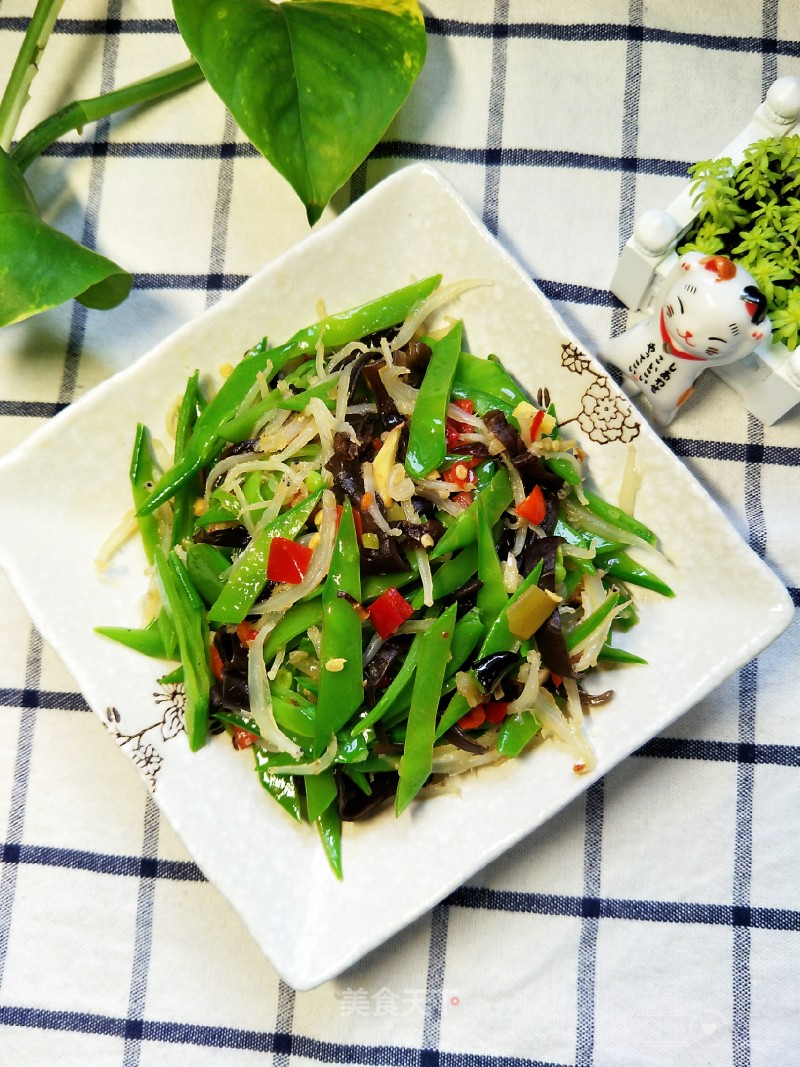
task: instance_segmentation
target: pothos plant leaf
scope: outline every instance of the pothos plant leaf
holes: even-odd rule
[[[426,47],[424,22],[417,0],[183,0],[172,0],[180,32],[209,82],[253,144],[291,184],[305,205],[311,225],[318,219],[330,198],[371,151],[406,98],[424,62]]]
[[[75,298],[88,307],[102,309],[114,307],[127,297],[132,283],[131,276],[110,260],[88,249],[48,225],[42,220],[32,195],[17,166],[7,153],[0,148],[0,326],[11,324]]]

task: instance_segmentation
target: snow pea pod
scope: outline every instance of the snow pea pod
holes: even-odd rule
[[[609,503],[590,490],[584,489],[587,505],[590,511],[613,526],[633,534],[654,547],[657,543],[657,536],[646,525],[623,510]]]
[[[166,652],[163,639],[158,624],[155,619],[144,628],[110,627],[95,627],[94,632],[111,639],[133,650],[150,657],[157,658],[168,658]]]
[[[194,520],[193,504],[199,492],[199,478],[193,477],[188,479],[175,494],[173,501],[173,518],[171,540],[171,545],[181,544],[191,537]],[[180,462],[188,443],[192,429],[198,416],[199,371],[195,370],[194,374],[189,378],[179,410],[175,435],[174,462]]]
[[[408,557],[409,571],[397,572],[384,575],[367,575],[362,578],[362,598],[365,603],[375,599],[388,589],[393,588],[400,589],[418,580],[418,563],[414,554]]]
[[[462,551],[441,565],[435,572],[432,580],[434,600],[439,600],[453,593],[467,582],[474,575],[478,565],[478,550],[476,545],[469,545]],[[410,602],[415,611],[421,609],[424,603],[424,594],[421,589],[411,595]]]
[[[319,489],[294,507],[284,512],[261,530],[242,553],[232,568],[221,594],[209,610],[208,617],[210,621],[219,624],[241,623],[252,607],[266,580],[267,566],[270,544],[275,536],[292,539],[299,533],[321,497],[323,489]]]
[[[667,597],[674,597],[674,592],[667,584],[651,571],[633,560],[626,552],[616,552],[598,561],[607,574],[624,582],[648,588]]]
[[[594,547],[597,554],[598,553],[615,551],[624,547],[623,542],[609,540],[599,534],[577,529],[568,523],[563,516],[559,514],[553,532],[554,536],[563,537],[567,543],[581,547]]]
[[[446,453],[446,420],[453,379],[461,348],[462,325],[459,320],[445,336],[435,341],[430,341],[431,357],[419,390],[419,394],[412,414],[405,463],[406,470],[413,477],[424,477],[443,463]]]
[[[203,466],[215,452],[221,441],[220,428],[236,413],[260,374],[264,373],[269,365],[272,377],[292,359],[315,351],[317,343],[321,338],[328,349],[336,348],[376,331],[385,329],[403,321],[417,304],[438,287],[442,275],[435,275],[347,311],[332,315],[299,331],[284,344],[272,349],[263,344],[257,346],[238,364],[198,419],[182,459],[161,477],[140,511],[146,515],[172,497],[178,488]]]
[[[453,384],[453,394],[459,397],[473,398],[475,393],[483,394],[488,398],[493,398],[495,407],[499,406],[512,410],[520,403],[526,401],[526,397],[502,365],[494,359],[476,356],[468,352],[461,352],[458,359]]]
[[[418,633],[415,637],[400,669],[377,703],[364,718],[360,719],[351,731],[352,737],[361,734],[397,706],[406,707],[398,704],[406,689],[411,683],[418,663],[422,637],[422,633]]]
[[[335,801],[337,794],[337,788],[332,768],[315,775],[307,775],[304,782],[306,793],[307,815],[309,822],[314,823],[328,808]]]
[[[208,605],[213,604],[221,594],[225,586],[225,576],[231,568],[231,561],[225,554],[213,545],[202,543],[190,543],[186,548],[186,566],[190,577],[196,589]]]
[[[341,880],[343,876],[341,841],[341,819],[336,804],[330,804],[318,817],[314,823],[316,827],[330,866],[337,878]]]
[[[455,675],[478,645],[485,631],[477,609],[472,609],[456,622],[450,650],[450,658],[447,662],[441,697],[455,689]],[[406,687],[403,697],[383,718],[383,725],[388,729],[396,725],[405,718],[411,697],[410,687]],[[440,736],[438,729],[436,735]]]
[[[177,634],[180,657],[184,670],[184,682],[186,694],[185,717],[186,729],[191,749],[195,751],[204,745],[207,730],[211,679],[208,657],[208,644],[199,597],[191,592],[191,583],[180,560],[172,552],[168,560],[159,546],[155,551],[154,560],[166,603]]]
[[[506,607],[508,600],[508,595],[505,588],[502,569],[490,527],[486,519],[485,509],[482,505],[477,512],[478,537],[477,542],[478,566],[478,577],[482,583],[477,595],[477,605],[481,620],[487,629]]]
[[[528,711],[524,711],[510,715],[504,720],[498,733],[497,742],[497,750],[501,755],[511,758],[517,757],[530,741],[541,729],[541,725],[538,719]]]
[[[431,773],[436,724],[436,714],[441,695],[441,689],[454,632],[457,606],[453,604],[439,617],[423,635],[420,645],[419,669],[416,674],[403,751],[399,766],[399,781],[395,801],[395,811],[398,816],[417,794]]]
[[[155,479],[155,463],[152,451],[150,430],[143,424],[138,422],[136,431],[130,466],[129,474],[134,505],[137,510],[137,524],[148,563],[153,564],[155,548],[160,544],[160,527],[157,518],[153,514],[144,515],[138,514],[143,502],[147,499]]]
[[[267,662],[275,656],[281,648],[287,646],[290,641],[307,631],[309,627],[322,625],[323,609],[322,601],[318,598],[313,600],[299,602],[292,606],[275,626],[267,638],[264,645],[264,657]]]
[[[289,775],[275,774],[271,768],[270,755],[255,744],[252,749],[254,754],[256,771],[262,787],[298,822],[303,822],[303,806],[295,780]]]
[[[567,649],[571,651],[591,633],[608,615],[616,606],[620,598],[620,593],[615,591],[607,596],[603,603],[571,629],[565,630],[564,637]]]
[[[276,389],[261,401],[248,408],[245,412],[233,416],[220,426],[219,435],[229,442],[237,443],[246,440],[252,436],[255,426],[269,412],[276,409],[285,409],[299,411],[303,410],[311,398],[321,398],[332,411],[335,407],[335,400],[330,399],[330,391],[336,387],[336,381],[329,381],[313,387],[295,395],[285,395]]]
[[[436,740],[440,739],[442,735],[460,720],[463,716],[469,712],[470,708],[468,701],[461,693],[456,692],[443,713],[436,728],[435,735]]]
[[[605,643],[602,647],[598,656],[598,660],[628,664],[641,664],[646,665],[648,661],[641,657],[624,649]]]
[[[486,519],[491,528],[498,521],[513,499],[513,494],[507,470],[503,465],[497,471],[488,485],[476,495],[473,501],[448,529],[431,552],[430,559],[436,559],[458,548],[463,548],[476,542],[478,534],[477,516],[479,508],[484,507]]]
[[[320,663],[320,679],[315,726],[315,755],[319,756],[324,751],[334,734],[344,726],[362,704],[364,696],[363,684],[361,619],[347,597],[360,601],[360,555],[351,505],[347,499],[342,512],[338,534],[322,597],[323,617]]]

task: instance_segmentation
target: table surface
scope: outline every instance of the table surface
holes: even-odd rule
[[[654,741],[600,781],[561,814],[358,965],[312,992],[296,993],[278,978],[226,903],[198,870],[0,573],[0,1062],[14,1067],[248,1064],[295,1061],[463,1067],[538,1064],[554,1067],[667,1067],[800,1064],[800,769],[800,725],[796,697],[800,623]],[[372,156],[326,210],[321,227],[388,174],[418,159],[435,164],[552,301],[590,351],[625,327],[629,315],[607,291],[617,256],[639,212],[666,205],[684,185],[688,163],[718,152],[744,125],[776,76],[800,73],[800,4],[795,0],[730,0],[724,5],[679,1],[431,0],[423,4],[429,32],[428,62],[411,97]],[[253,150],[204,84],[169,100],[67,137],[30,168],[29,177],[47,219],[131,269],[135,288],[126,304],[105,313],[68,305],[0,333],[0,454],[6,454],[56,414],[218,300],[308,233],[304,211],[285,184]],[[799,599],[800,409],[767,428],[748,415],[737,396],[711,374],[664,435],[671,449],[713,495],[741,535]],[[57,107],[177,62],[186,54],[165,0],[70,0],[51,40],[20,131]],[[30,12],[30,0],[0,0],[0,69],[8,71]]]

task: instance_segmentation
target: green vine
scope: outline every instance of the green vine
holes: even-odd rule
[[[782,342],[792,351],[800,344],[800,196],[800,136],[796,135],[766,139],[752,144],[745,150],[742,162],[736,167],[729,158],[700,161],[690,168],[691,190],[699,215],[677,250],[679,254],[694,250],[709,254],[723,254],[738,262],[751,273],[767,299],[769,316],[773,327],[772,343]]]

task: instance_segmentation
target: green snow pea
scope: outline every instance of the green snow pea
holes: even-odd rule
[[[563,516],[559,514],[553,532],[554,536],[563,537],[568,544],[586,548],[593,547],[597,553],[615,551],[624,547],[624,543],[619,541],[613,541],[599,535],[599,534],[577,529],[568,522]]]
[[[172,497],[179,487],[204,466],[215,452],[222,440],[220,430],[236,413],[260,374],[265,372],[269,364],[272,377],[292,359],[315,352],[317,341],[321,339],[329,350],[402,322],[416,305],[438,287],[442,275],[435,275],[347,311],[332,315],[299,331],[283,345],[270,349],[263,343],[254,347],[236,367],[204,410],[198,419],[181,460],[162,476],[139,511],[146,515]]]
[[[186,692],[185,723],[191,749],[195,752],[204,744],[208,725],[209,697],[212,679],[210,673],[207,634],[199,599],[181,562],[172,552],[167,559],[161,547],[156,547],[154,560],[167,607],[177,634],[180,657],[184,670],[184,683]]]
[[[633,534],[654,547],[657,543],[657,538],[654,532],[641,522],[623,510],[609,503],[590,490],[584,490],[590,511],[613,526]]]
[[[327,809],[335,801],[337,794],[337,787],[332,769],[329,768],[319,774],[303,776],[306,794],[307,816],[309,822],[314,823]]]
[[[308,601],[301,601],[293,605],[282,617],[268,636],[264,645],[264,657],[267,662],[275,656],[280,649],[288,645],[291,640],[307,631],[309,627],[321,625],[323,617],[323,607],[322,602],[319,598]]]
[[[617,604],[620,598],[620,592],[612,592],[603,602],[600,606],[570,629],[564,629],[564,638],[567,649],[571,651],[595,630],[598,625],[604,620]]]
[[[351,732],[353,736],[361,734],[367,729],[372,726],[397,705],[407,687],[411,684],[419,659],[421,645],[422,633],[418,633],[414,638],[403,663],[400,669],[375,706],[353,727]]]
[[[272,770],[271,755],[255,744],[252,749],[254,753],[255,765],[259,780],[263,788],[298,822],[303,822],[303,806],[295,780],[292,776],[283,774],[275,774]]]
[[[364,695],[363,683],[361,619],[343,593],[360,602],[360,555],[351,505],[348,499],[343,507],[337,539],[322,597],[323,613],[320,664],[320,678],[315,725],[315,755],[321,755],[334,734],[344,726],[362,704]]]
[[[443,713],[436,727],[435,735],[436,741],[462,718],[470,709],[467,699],[461,694],[456,691]]]
[[[498,556],[491,529],[486,519],[484,506],[480,506],[477,515],[478,536],[477,540],[478,562],[478,577],[482,583],[477,595],[477,605],[481,620],[487,629],[507,606],[508,598],[503,579],[502,567]]]
[[[526,401],[526,397],[502,365],[498,360],[479,357],[467,352],[460,352],[453,383],[453,394],[459,397],[474,398],[474,393],[483,394],[488,398],[494,400],[494,407],[513,411],[519,403]]]
[[[231,624],[242,622],[252,607],[266,580],[269,548],[273,538],[277,536],[292,539],[300,532],[322,495],[321,489],[293,507],[284,512],[261,530],[249,544],[233,565],[221,594],[209,610],[208,617],[211,622]]]
[[[541,729],[541,725],[538,719],[527,710],[509,715],[505,718],[499,730],[496,745],[498,752],[505,757],[513,758],[519,755],[529,742]]]
[[[477,609],[471,609],[456,622],[450,650],[450,657],[446,665],[446,672],[442,687],[442,696],[452,691],[455,687],[455,675],[477,646],[484,634],[485,629]],[[411,697],[411,687],[406,685],[403,697],[383,718],[383,724],[388,729],[400,723],[406,716]],[[439,733],[437,728],[437,738]]]
[[[195,475],[187,480],[173,496],[173,519],[171,545],[181,544],[191,537],[195,518],[193,508],[195,500],[200,491],[199,478]],[[199,371],[195,370],[194,374],[189,378],[179,410],[176,428],[174,450],[174,462],[180,462],[198,415]]]
[[[229,557],[213,545],[201,543],[189,543],[186,548],[186,566],[190,577],[196,589],[206,603],[211,605],[219,598],[225,586],[225,577],[232,567]]]
[[[597,562],[605,571],[605,573],[624,582],[648,588],[667,597],[674,597],[674,591],[656,575],[652,571],[637,563],[625,552],[615,552],[611,555],[603,558]]]
[[[487,523],[492,527],[498,521],[513,499],[513,493],[506,468],[502,466],[497,471],[488,485],[476,495],[473,501],[447,530],[430,554],[432,560],[457,549],[473,544],[477,541],[477,517],[479,508],[483,507]]]
[[[289,731],[299,739],[311,739],[314,735],[315,705],[292,689],[271,688],[274,712],[276,720],[283,730]]]
[[[554,473],[563,479],[567,484],[575,486],[581,484],[581,476],[570,461],[562,456],[544,458],[545,465]]]
[[[641,657],[624,649],[605,643],[602,647],[597,659],[605,661],[627,664],[647,664],[648,661]]]
[[[148,497],[156,476],[156,468],[152,450],[150,430],[143,424],[137,423],[129,473],[134,506],[138,511],[143,503]],[[159,520],[152,514],[145,515],[137,514],[137,523],[148,563],[153,564],[155,548],[160,544],[161,537]]]
[[[446,420],[453,379],[461,348],[462,324],[458,320],[445,336],[437,340],[430,340],[431,355],[411,418],[405,462],[406,471],[413,477],[424,477],[443,464],[447,450],[446,445]]]
[[[331,410],[335,409],[335,400],[330,398],[330,391],[336,387],[336,381],[329,381],[308,389],[295,395],[286,395],[275,388],[267,397],[240,414],[233,416],[220,427],[219,435],[228,441],[236,443],[246,440],[252,436],[255,426],[263,416],[275,409],[285,409],[299,411],[303,411],[309,400],[316,397],[322,399]],[[314,368],[313,359],[309,367]]]
[[[342,829],[337,804],[329,804],[327,808],[318,816],[314,823],[319,835],[329,863],[334,873],[340,881],[343,877],[341,842]]]
[[[457,604],[453,604],[424,632],[420,647],[419,668],[416,674],[407,724],[403,753],[399,766],[399,781],[395,801],[395,811],[398,816],[417,794],[431,773],[436,724],[436,715],[456,621]]]
[[[478,549],[474,544],[469,546],[442,564],[433,574],[433,595],[435,602],[453,593],[468,581],[474,575],[478,565]],[[424,605],[424,593],[420,588],[411,597],[409,601],[416,611]]]
[[[158,658],[168,658],[157,619],[155,619],[144,628],[108,627],[99,626],[94,628],[94,632],[111,639],[131,649],[149,657]]]

